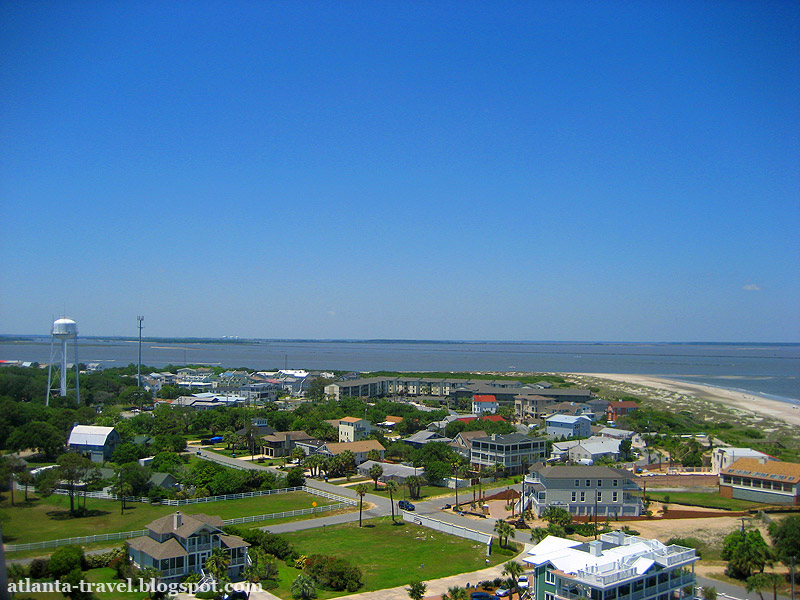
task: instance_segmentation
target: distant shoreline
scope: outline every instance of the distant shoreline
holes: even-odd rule
[[[625,374],[597,373],[562,373],[568,376],[579,379],[585,377],[618,382],[660,390],[665,390],[722,404],[727,407],[776,419],[800,426],[800,402],[789,398],[783,401],[748,392],[710,385],[687,382],[658,376]]]

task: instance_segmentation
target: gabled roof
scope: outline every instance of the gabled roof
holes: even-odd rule
[[[175,538],[170,538],[164,542],[159,542],[148,536],[144,536],[126,540],[126,543],[132,548],[140,551],[157,560],[184,556],[188,556],[187,552]]]
[[[634,476],[629,471],[602,466],[586,466],[582,465],[560,466],[561,465],[542,467],[535,465],[529,470],[538,472],[544,479],[597,478],[602,479],[607,478],[628,479],[632,480]]]
[[[564,424],[573,425],[579,422],[591,422],[590,418],[584,415],[576,415],[557,414],[547,418],[545,423],[559,423]]]
[[[220,532],[224,524],[222,519],[218,516],[210,516],[200,513],[189,515],[181,513],[181,524],[177,529],[174,527],[175,513],[171,513],[148,524],[147,528],[155,533],[162,534],[173,533],[185,539],[203,527],[209,527]]]
[[[455,419],[458,421],[465,422],[469,422],[478,419],[495,422],[501,421],[505,422],[505,420],[502,416],[494,414],[495,415],[490,415],[479,417],[475,416],[469,417],[463,417]]]
[[[609,406],[613,408],[630,408],[637,407],[640,405],[634,401],[609,401]]]
[[[114,427],[107,427],[87,425],[76,425],[72,430],[69,438],[68,445],[79,445],[102,446],[106,443],[108,436],[114,431]]]

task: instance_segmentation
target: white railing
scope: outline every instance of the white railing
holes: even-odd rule
[[[256,522],[318,513],[341,509],[356,505],[356,500],[303,486],[299,487],[248,493],[213,497],[215,499],[190,499],[194,500],[217,501],[224,499],[228,499],[248,497],[293,491],[299,491],[339,501],[335,504],[302,509],[222,520],[225,525],[231,525]],[[5,544],[4,548],[6,552],[10,552],[49,548],[73,544],[85,544],[100,541],[120,540],[148,535],[148,530],[132,531],[68,538],[20,544]]]
[[[493,536],[490,534],[467,528],[462,526],[449,523],[429,517],[413,513],[403,510],[401,512],[403,520],[407,522],[412,522],[419,525],[467,539],[477,541],[486,545],[487,551],[487,557],[491,552],[491,547]]]

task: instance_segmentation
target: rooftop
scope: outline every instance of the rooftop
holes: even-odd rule
[[[737,460],[727,468],[721,471],[722,474],[731,475],[746,476],[754,478],[766,479],[791,483],[796,483],[800,482],[800,464],[771,460],[766,460],[762,463],[764,459],[752,458],[742,458]]]

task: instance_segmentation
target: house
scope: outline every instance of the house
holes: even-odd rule
[[[494,434],[490,436],[474,438],[470,440],[470,463],[473,469],[479,469],[483,467],[493,467],[498,464],[502,466],[507,474],[515,474],[527,471],[527,466],[546,458],[547,454],[547,447],[546,440],[539,438],[533,438],[517,433],[505,435]]]
[[[274,432],[267,435],[261,436],[262,453],[269,458],[275,458],[290,455],[292,450],[297,447],[302,443],[309,442],[317,443],[315,448],[322,444],[304,431],[290,431],[288,432]],[[306,454],[310,454],[305,449]]]
[[[573,416],[562,414],[557,414],[546,419],[546,434],[552,438],[563,439],[578,437],[586,437],[590,436],[591,419],[585,415]]]
[[[107,427],[75,424],[70,434],[67,444],[67,449],[86,455],[94,462],[103,462],[109,460],[120,441],[120,434],[112,427]]]
[[[599,436],[604,437],[622,440],[641,441],[639,434],[633,431],[611,427],[604,427],[599,430]]]
[[[428,430],[422,430],[402,440],[401,441],[415,448],[419,448],[428,443],[435,442],[451,443],[452,439]]]
[[[603,458],[607,458],[613,460],[619,460],[620,456],[619,448],[621,441],[619,439],[591,437],[585,440],[581,440],[568,450],[568,455],[569,459],[574,462],[582,462],[585,464],[592,464]]]
[[[565,402],[558,402],[548,407],[545,418],[558,414],[575,416],[584,415],[588,416],[593,421],[595,420],[595,416],[591,407],[587,403]]]
[[[375,465],[380,465],[383,470],[382,476],[377,480],[384,483],[390,480],[396,481],[400,484],[404,483],[407,478],[414,475],[424,477],[424,469],[420,467],[412,467],[400,464],[389,463],[367,460],[357,467],[359,474],[365,477],[372,478],[368,471]]]
[[[694,565],[698,558],[694,549],[676,545],[666,545],[659,541],[626,534],[620,530],[601,535],[599,540],[584,542],[549,536],[532,548],[522,560],[532,571],[533,582],[530,588],[533,600],[578,599],[605,600],[666,600],[683,598],[685,589],[691,589],[694,597],[695,576]]]
[[[524,503],[539,517],[551,506],[562,508],[577,516],[595,515],[606,516],[640,516],[642,512],[642,500],[632,494],[640,490],[631,472],[602,466],[546,466],[538,464],[532,467],[523,482]]]
[[[499,404],[495,395],[481,395],[477,394],[473,396],[472,405],[472,412],[478,415],[482,415],[486,413],[491,414],[496,413],[499,407]]]
[[[502,416],[494,414],[489,415],[481,416],[471,416],[459,417],[454,420],[456,420],[464,423],[468,423],[476,420],[496,422],[507,422]]]
[[[711,460],[711,469],[712,473],[718,473],[730,466],[740,458],[753,458],[757,459],[764,458],[768,460],[778,460],[773,457],[761,452],[748,448],[717,447],[712,451]]]
[[[380,426],[391,430],[397,425],[403,421],[403,418],[399,416],[387,415],[384,421],[377,424]]]
[[[239,578],[248,561],[248,543],[238,536],[226,534],[223,530],[223,520],[218,516],[210,516],[200,513],[185,515],[178,511],[149,523],[146,527],[147,535],[127,540],[129,558],[136,568],[152,567],[162,572],[162,579],[166,581],[182,579],[190,573],[200,573],[205,563],[215,548],[223,548],[229,557],[228,575],[233,579]]]
[[[731,465],[720,472],[719,481],[719,491],[721,496],[731,498],[774,504],[789,504],[800,505],[800,464],[771,460],[767,456],[758,458],[740,458]]]
[[[354,417],[346,417],[338,420],[338,430],[339,442],[353,442],[368,438],[370,432],[374,430],[373,426],[366,419]]]
[[[150,487],[158,487],[167,490],[174,489],[178,483],[176,478],[171,473],[154,472],[150,474],[148,483]],[[108,480],[112,479],[115,475],[114,469],[106,468],[100,468],[99,470],[102,478]],[[146,459],[140,459],[139,463],[141,464],[141,461]]]
[[[607,408],[607,420],[612,422],[638,409],[639,408],[639,404],[633,401],[610,401]]]
[[[355,465],[358,466],[367,460],[367,455],[370,451],[375,450],[379,452],[381,460],[383,460],[385,448],[377,440],[371,439],[358,441],[342,443],[335,443],[327,442],[323,444],[317,449],[317,453],[329,456],[336,456],[348,450],[352,452],[355,457]]]
[[[471,447],[471,440],[480,437],[486,437],[487,433],[483,430],[479,430],[475,431],[463,431],[458,433],[450,444],[460,455],[468,459]]]

